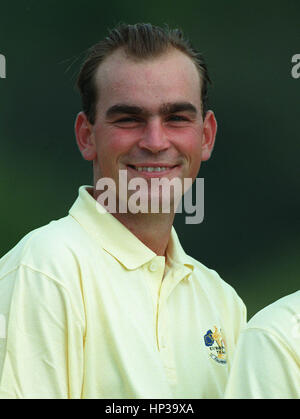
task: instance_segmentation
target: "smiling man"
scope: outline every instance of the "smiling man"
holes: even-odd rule
[[[216,121],[212,111],[207,111],[203,119],[201,96],[201,83],[198,70],[190,57],[174,48],[170,48],[153,58],[145,57],[138,60],[130,57],[124,48],[117,49],[105,58],[95,73],[93,81],[99,96],[96,108],[95,119],[92,124],[87,117],[88,112],[79,114],[76,123],[77,142],[85,159],[94,161],[94,185],[102,177],[114,179],[117,192],[119,188],[119,170],[127,170],[128,181],[138,177],[148,181],[148,190],[151,198],[152,190],[150,180],[157,177],[169,179],[178,178],[182,181],[186,178],[196,179],[201,163],[209,158],[214,144],[216,129]],[[128,228],[147,246],[159,255],[164,256],[169,238],[176,208],[171,205],[172,210],[167,213],[145,213],[133,214],[129,211],[122,213],[116,210],[115,217]],[[100,192],[95,189],[93,195],[96,200]],[[88,71],[89,61],[81,72]],[[81,87],[81,77],[79,83]]]
[[[78,86],[82,97],[83,111],[78,114],[75,125],[77,143],[83,158],[93,163],[94,185],[80,187],[78,198],[66,217],[31,232],[0,261],[0,312],[5,316],[7,328],[4,344],[0,348],[0,398],[219,398],[223,395],[238,336],[245,322],[245,307],[233,289],[214,272],[185,253],[172,226],[178,201],[175,193],[169,195],[170,210],[139,212],[120,209],[125,196],[120,196],[120,186],[126,173],[126,198],[133,195],[129,182],[147,186],[144,192],[149,202],[155,195],[161,204],[164,200],[164,188],[153,189],[154,180],[169,182],[176,180],[183,184],[186,179],[195,180],[202,162],[210,158],[216,136],[216,120],[213,112],[207,109],[207,84],[209,80],[203,58],[192,49],[179,31],[159,28],[150,24],[120,25],[91,49],[78,77]],[[102,193],[99,182],[108,178],[114,187],[117,200],[116,210],[111,212],[99,205]]]

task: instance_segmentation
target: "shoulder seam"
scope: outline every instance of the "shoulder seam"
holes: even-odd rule
[[[10,274],[22,267],[29,269],[34,272],[38,273],[46,277],[47,279],[52,281],[56,283],[61,287],[64,288],[69,294],[69,291],[67,287],[62,283],[58,280],[56,278],[52,277],[44,272],[43,272],[24,263],[20,263],[17,265],[12,269],[1,277],[0,276],[0,280],[3,279]]]

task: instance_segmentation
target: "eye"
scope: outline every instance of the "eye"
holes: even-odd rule
[[[138,121],[134,118],[130,117],[125,117],[127,118],[122,118],[117,120],[116,122],[122,122],[127,123],[125,122],[130,122],[135,121],[133,122]]]
[[[180,123],[181,122],[189,122],[189,120],[186,116],[182,115],[170,115],[167,119],[167,121],[172,122]]]
[[[140,122],[141,120],[139,118],[135,117],[123,117],[118,119],[114,122],[120,123],[135,122]]]
[[[118,126],[125,127],[133,127],[141,123],[142,122],[141,119],[140,119],[136,117],[123,117],[114,121],[114,124]]]

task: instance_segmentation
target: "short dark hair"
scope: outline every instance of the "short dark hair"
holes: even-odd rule
[[[119,48],[123,48],[126,53],[131,57],[142,60],[159,56],[166,52],[171,48],[177,49],[190,57],[196,66],[200,76],[201,84],[201,91],[202,111],[203,117],[207,111],[207,102],[208,96],[207,91],[208,83],[211,83],[203,56],[193,48],[188,40],[184,38],[183,33],[180,29],[171,29],[166,25],[164,28],[147,23],[138,23],[133,25],[125,24],[121,24],[110,30],[107,37],[93,46],[88,50],[88,54],[80,70],[77,80],[77,86],[81,95],[82,107],[90,123],[94,124],[96,116],[97,90],[94,77],[99,65],[110,55]]]

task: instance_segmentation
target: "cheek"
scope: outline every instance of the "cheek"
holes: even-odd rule
[[[187,163],[187,173],[184,175],[187,177],[195,178],[199,171],[201,163],[202,157],[201,141],[202,135],[202,131],[194,130],[185,131],[185,135],[180,136],[180,141],[176,141],[177,148],[181,155],[185,156]]]
[[[201,148],[202,130],[189,129],[183,131],[178,135],[176,143],[178,148],[182,154],[186,155],[188,159],[195,162],[201,158]]]
[[[199,139],[197,142],[193,142],[190,146],[191,154],[191,160],[192,176],[191,174],[192,177],[197,176],[198,172],[199,171],[202,159],[202,154],[201,143]]]
[[[127,152],[130,148],[132,144],[128,135],[120,130],[110,129],[105,130],[98,130],[96,133],[97,153],[100,160],[107,160],[107,159],[112,161],[118,159],[119,156]]]

